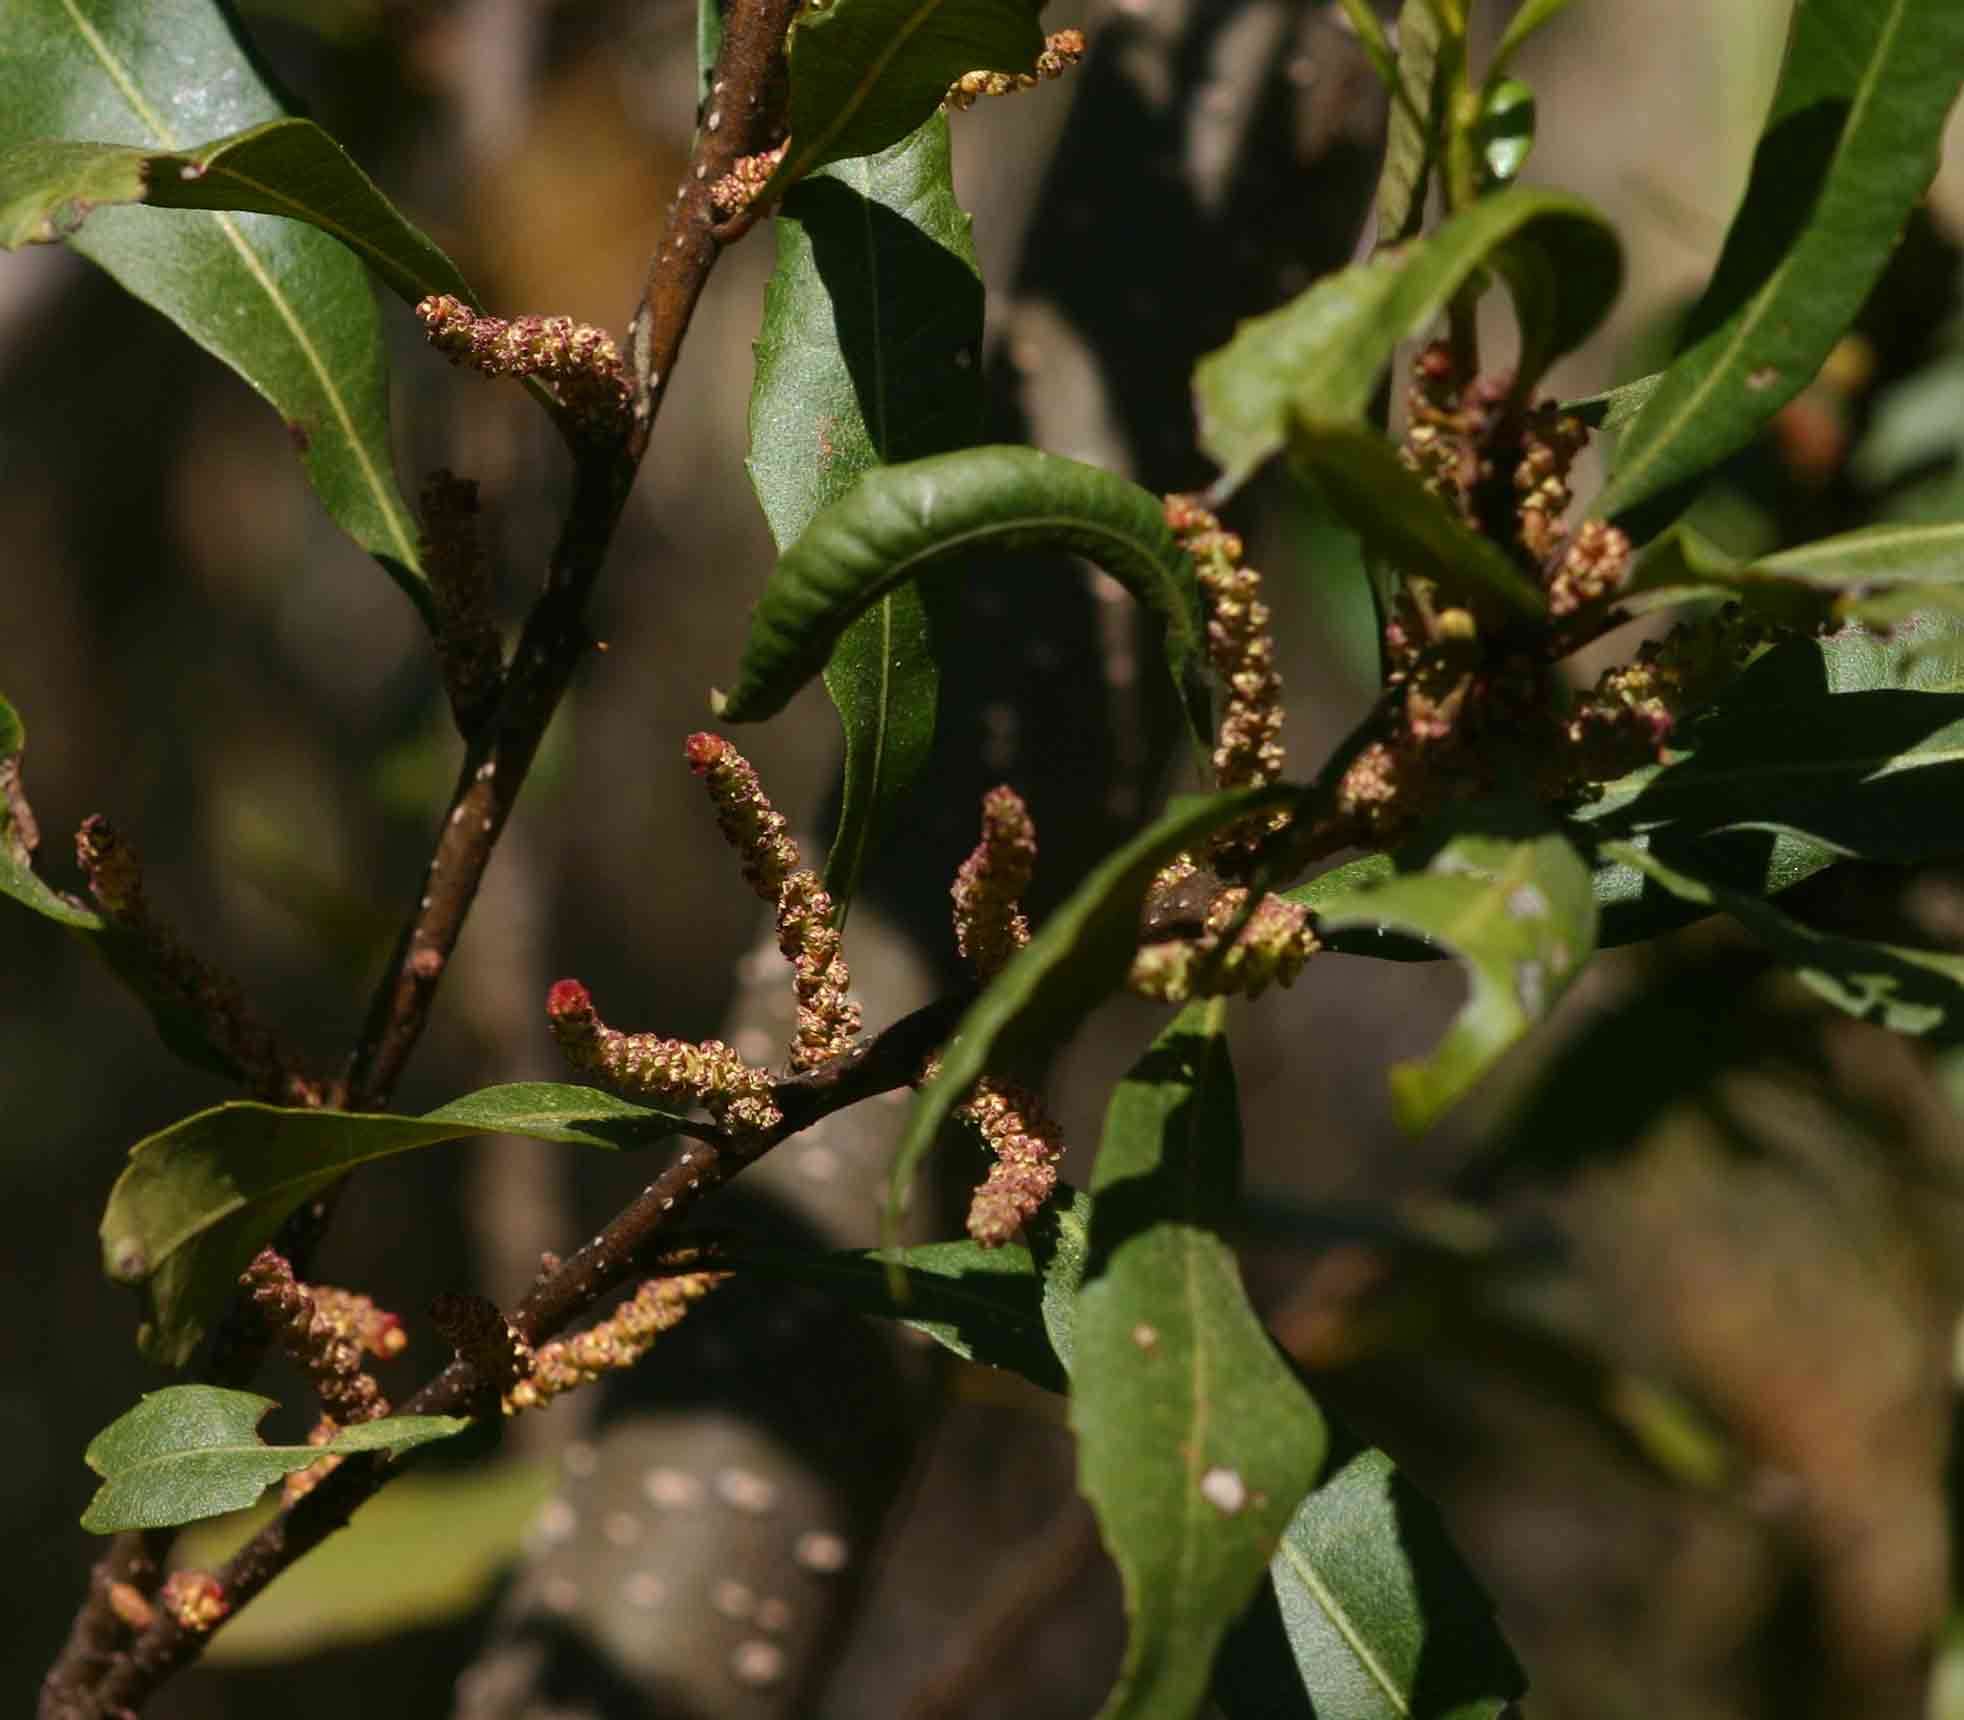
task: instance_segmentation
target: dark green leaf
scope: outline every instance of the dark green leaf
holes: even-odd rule
[[[971,443],[981,426],[983,295],[967,218],[953,198],[947,119],[939,114],[908,139],[879,155],[841,161],[792,187],[775,221],[779,256],[766,301],[750,410],[750,474],[780,551],[792,546],[822,508],[837,501],[871,468],[951,450]],[[933,737],[939,678],[922,594],[911,582],[890,591],[845,628],[823,673],[845,735],[845,780],[840,822],[826,870],[826,887],[843,915],[877,832],[890,828],[896,807],[926,764]]]
[[[740,1269],[811,1286],[865,1315],[903,1321],[961,1357],[1015,1372],[1046,1390],[1063,1391],[1066,1377],[1046,1331],[1043,1310],[1046,1281],[1028,1249],[1014,1244],[988,1250],[969,1240],[915,1246],[891,1255],[851,1252],[826,1254],[744,1247],[734,1252],[732,1263]],[[1059,1189],[1059,1199],[1075,1200],[1071,1190]]]
[[[1614,232],[1590,206],[1559,192],[1515,186],[1488,197],[1430,234],[1324,279],[1283,309],[1242,324],[1230,344],[1200,361],[1193,376],[1202,445],[1223,470],[1214,494],[1230,492],[1284,445],[1290,419],[1348,420],[1362,417],[1396,345],[1422,331],[1484,266],[1504,272],[1517,294],[1531,292],[1535,311],[1520,318],[1531,339],[1524,375],[1530,383],[1540,366],[1579,345],[1599,323],[1621,284],[1621,258]]]
[[[1049,1204],[1025,1229],[1043,1280],[1041,1311],[1052,1352],[1068,1374],[1075,1361],[1075,1300],[1088,1264],[1092,1204],[1090,1194],[1061,1185]]]
[[[477,1466],[457,1472],[412,1473],[397,1479],[361,1509],[358,1533],[333,1536],[283,1573],[278,1582],[233,1616],[200,1657],[207,1666],[268,1666],[335,1649],[363,1648],[404,1632],[463,1619],[490,1600],[500,1576],[521,1558],[524,1536],[556,1489],[555,1467],[540,1460]],[[213,1569],[239,1549],[260,1513],[192,1529],[179,1544],[179,1555],[189,1568]]]
[[[1376,249],[1380,252],[1416,237],[1424,218],[1426,196],[1437,153],[1448,79],[1442,74],[1442,30],[1434,0],[1406,0],[1399,13],[1396,69],[1389,80],[1395,96],[1387,120],[1386,152],[1376,197]]]
[[[698,77],[697,95],[699,109],[705,109],[711,90],[716,62],[721,53],[724,29],[721,0],[696,0],[696,54]]]
[[[1176,800],[1161,819],[1105,859],[1046,921],[969,1010],[943,1056],[940,1075],[917,1096],[892,1167],[888,1216],[889,1234],[896,1227],[917,1170],[950,1113],[984,1072],[1013,1066],[1019,1056],[1038,1046],[1053,1047],[1074,1032],[1087,1013],[1122,983],[1137,949],[1141,903],[1151,878],[1169,858],[1255,810],[1284,803],[1300,791],[1284,785],[1267,789]]]
[[[363,1162],[471,1135],[499,1132],[570,1144],[626,1149],[654,1143],[686,1125],[686,1119],[582,1087],[527,1083],[484,1089],[419,1118],[276,1107],[235,1101],[195,1114],[133,1146],[128,1164],[112,1190],[100,1228],[105,1271],[115,1280],[141,1287],[148,1315],[138,1342],[150,1359],[176,1367],[187,1361],[247,1263],[299,1206]]]
[[[1394,1066],[1390,1073],[1394,1110],[1403,1127],[1421,1131],[1453,1104],[1501,1054],[1543,1019],[1595,949],[1597,916],[1589,869],[1567,838],[1544,825],[1539,816],[1504,808],[1462,808],[1399,857],[1394,877],[1341,894],[1323,893],[1315,909],[1317,925],[1334,933],[1372,928],[1438,944],[1466,965],[1469,1000],[1432,1056]]]
[[[1807,625],[1835,617],[1864,618],[1886,603],[1900,616],[1942,597],[1942,588],[1964,587],[1964,520],[1876,525],[1757,558],[1733,557],[1684,524],[1670,530],[1643,557],[1628,587],[1629,593],[1656,601],[1695,596],[1715,589],[1735,594],[1750,607]],[[1947,594],[1954,603],[1961,594],[1954,589]]]
[[[401,214],[338,144],[310,120],[281,119],[180,151],[38,138],[0,153],[0,249],[70,238],[96,208],[140,202],[159,208],[260,212],[303,221],[335,237],[369,264],[386,284],[410,305],[433,293],[449,293],[475,305],[475,295],[445,254]]]
[[[69,242],[245,379],[280,415],[328,512],[428,611],[415,523],[395,484],[389,443],[386,365],[375,304],[361,265],[336,240],[310,226],[263,214],[106,207],[97,211]],[[41,139],[80,139],[173,153],[280,118],[279,107],[211,0],[165,0],[83,9],[64,0],[22,0],[7,13],[7,52],[0,56],[0,150]]]
[[[1935,1045],[1949,1045],[1964,1041],[1964,957],[1883,944],[1821,932],[1797,922],[1757,896],[1681,872],[1628,844],[1605,844],[1605,855],[1632,867],[1674,895],[1705,910],[1727,912],[1818,995],[1847,1013],[1908,1035],[1929,1037]]]
[[[1662,382],[1664,373],[1657,371],[1599,394],[1563,403],[1560,409],[1564,414],[1573,415],[1592,428],[1614,432],[1634,421]]]
[[[1811,0],[1795,9],[1781,80],[1756,153],[1751,179],[1711,281],[1687,325],[1678,357],[1618,448],[1607,489],[1590,511],[1618,517],[1642,539],[1680,510],[1692,482],[1748,442],[1774,413],[1808,384],[1867,296],[1936,171],[1944,126],[1964,73],[1964,9],[1953,0]]]
[[[1599,800],[1569,811],[1585,838],[1631,840],[1671,864],[1755,895],[1772,896],[1844,857],[1911,863],[1964,854],[1964,625],[1945,617],[1920,615],[1887,640],[1853,628],[1823,639],[1793,640],[1765,654],[1675,735],[1672,757],[1603,786]],[[1604,858],[1595,871],[1605,944],[1629,942],[1697,916],[1686,903],[1653,885],[1633,866]]]
[[[1517,79],[1504,79],[1489,86],[1475,133],[1489,186],[1507,185],[1517,177],[1532,152],[1536,131],[1536,103],[1532,90]]]
[[[1452,1544],[1438,1513],[1382,1452],[1365,1449],[1312,1491],[1291,1521],[1270,1567],[1279,1621],[1312,1715],[1355,1720],[1495,1720],[1525,1688],[1525,1680],[1496,1623],[1490,1602]],[[1251,1691],[1224,1704],[1235,1719],[1276,1712]],[[1224,1656],[1218,1679],[1227,1692],[1236,1690],[1235,1669]]]
[[[1124,1663],[1104,1717],[1185,1717],[1199,1710],[1218,1643],[1258,1587],[1281,1532],[1321,1467],[1328,1439],[1322,1416],[1277,1352],[1247,1301],[1232,1252],[1214,1231],[1233,1205],[1240,1149],[1238,1104],[1222,1026],[1226,1005],[1217,999],[1184,1010],[1116,1089],[1109,1107],[1094,1176],[1090,1271],[1077,1297],[1071,1421],[1078,1440],[1079,1480],[1123,1579],[1129,1627]]]
[[[374,1450],[397,1454],[465,1430],[470,1419],[438,1416],[392,1417],[346,1427],[325,1444],[270,1448],[258,1439],[255,1427],[276,1402],[253,1394],[205,1386],[176,1386],[143,1397],[139,1404],[97,1435],[84,1454],[88,1466],[105,1479],[80,1522],[91,1533],[174,1526],[250,1506],[269,1485],[326,1457]]]
[[[1211,746],[1198,592],[1190,559],[1171,536],[1159,500],[1134,484],[1094,467],[1022,447],[989,446],[873,470],[841,501],[823,509],[779,561],[754,614],[735,688],[716,707],[729,722],[759,721],[776,714],[823,666],[845,627],[888,591],[973,553],[1036,549],[1069,551],[1088,557],[1127,587],[1157,624],[1174,681],[1197,739]]]
[[[783,188],[829,162],[883,151],[927,122],[958,78],[972,70],[1030,73],[1045,42],[1038,21],[1041,0],[832,0],[825,8],[807,7],[800,15],[789,39],[791,144],[773,182]]]
[[[1546,614],[1546,599],[1497,544],[1467,528],[1400,459],[1397,450],[1377,432],[1359,423],[1297,417],[1290,426],[1289,449],[1292,462],[1315,483],[1331,508],[1363,539],[1366,550],[1384,558],[1407,576],[1433,579],[1449,597],[1531,620]]]

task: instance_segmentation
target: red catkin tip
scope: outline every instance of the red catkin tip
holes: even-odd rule
[[[549,990],[547,1001],[547,1015],[554,1019],[590,1015],[593,1009],[589,991],[580,981],[568,978],[555,983]]]
[[[729,750],[729,743],[720,736],[706,732],[698,732],[689,736],[685,744],[685,755],[690,768],[696,775],[703,775],[720,761]]]

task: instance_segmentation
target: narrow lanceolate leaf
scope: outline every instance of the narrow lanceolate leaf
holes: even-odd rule
[[[1964,625],[1948,617],[1920,615],[1885,639],[1853,628],[1823,639],[1792,640],[1765,654],[1676,735],[1669,759],[1602,786],[1600,797],[1567,815],[1596,838],[1635,841],[1668,862],[1755,894],[1773,895],[1843,857],[1915,864],[1964,856]],[[1630,866],[1611,860],[1598,868],[1598,898],[1609,916],[1605,941],[1622,941],[1687,916],[1678,901]]]
[[[1056,549],[1086,556],[1127,587],[1156,625],[1169,669],[1197,740],[1210,745],[1204,640],[1193,564],[1168,531],[1159,499],[1110,472],[1028,448],[989,445],[873,470],[842,500],[821,511],[778,564],[755,611],[735,687],[716,704],[719,715],[731,722],[760,721],[776,714],[824,665],[846,627],[886,594],[909,581],[954,566],[969,555]]]
[[[1068,1039],[1093,1008],[1122,984],[1137,948],[1140,909],[1151,878],[1170,857],[1256,810],[1286,803],[1301,791],[1284,784],[1272,788],[1176,800],[1165,816],[1105,859],[1046,921],[969,1010],[942,1057],[941,1074],[917,1096],[892,1167],[887,1231],[893,1233],[919,1166],[951,1112],[983,1073],[1011,1066],[1031,1049]]]
[[[300,220],[336,238],[363,259],[394,292],[411,304],[430,294],[448,293],[475,305],[471,289],[445,254],[389,201],[338,143],[310,120],[280,119],[180,151],[84,141],[37,138],[0,152],[0,249],[67,239],[99,208],[141,202],[157,208],[258,212]]]
[[[338,523],[376,557],[421,608],[428,604],[418,556],[416,525],[395,484],[389,443],[386,365],[375,304],[361,265],[337,240],[311,226],[263,214],[119,207],[99,209],[68,242],[244,378],[278,412],[319,496]],[[127,145],[146,152],[177,152],[281,118],[278,106],[212,0],[154,0],[149,5],[90,0],[13,0],[6,13],[6,52],[0,56],[0,150],[47,137]]]
[[[1078,1441],[1079,1480],[1123,1580],[1128,1618],[1127,1650],[1104,1720],[1184,1720],[1201,1709],[1217,1644],[1258,1588],[1283,1529],[1320,1469],[1328,1442],[1322,1416],[1277,1352],[1247,1301],[1232,1252],[1215,1231],[1233,1207],[1241,1151],[1238,1104],[1223,1030],[1225,1005],[1218,1000],[1189,1006],[1158,1039],[1112,1095],[1094,1174],[1090,1269],[1077,1298],[1070,1420]]]
[[[324,1445],[267,1446],[254,1430],[276,1401],[250,1393],[205,1386],[176,1386],[143,1396],[139,1404],[97,1435],[85,1452],[86,1463],[104,1480],[80,1522],[91,1533],[175,1526],[251,1506],[267,1487],[325,1457],[377,1451],[395,1454],[459,1433],[470,1425],[469,1418],[430,1416],[385,1418],[344,1428]]]
[[[100,1228],[104,1267],[110,1278],[141,1288],[147,1317],[137,1337],[145,1355],[168,1366],[183,1366],[229,1296],[239,1274],[294,1210],[355,1167],[370,1160],[477,1134],[501,1133],[557,1142],[621,1149],[649,1145],[686,1126],[686,1119],[626,1102],[594,1089],[527,1082],[482,1090],[419,1118],[283,1108],[250,1102],[232,1102],[193,1115],[136,1145],[110,1196]]]
[[[1428,490],[1383,436],[1361,423],[1297,417],[1289,428],[1291,461],[1314,482],[1331,507],[1363,540],[1367,551],[1385,560],[1405,575],[1433,580],[1449,598],[1506,616],[1534,620],[1546,615],[1546,599],[1495,542],[1473,531]]]
[[[1502,76],[1515,53],[1530,37],[1566,9],[1571,0],[1523,0],[1516,9],[1495,49],[1488,73],[1490,80]]]
[[[1530,382],[1540,366],[1580,344],[1599,324],[1621,284],[1621,254],[1614,232],[1592,207],[1564,194],[1516,185],[1488,197],[1431,233],[1322,280],[1283,309],[1241,324],[1230,344],[1200,361],[1193,380],[1202,445],[1223,471],[1214,493],[1230,492],[1284,445],[1292,416],[1340,421],[1362,417],[1397,344],[1423,331],[1481,267],[1492,266],[1532,300],[1535,315],[1521,318],[1532,337],[1524,366]]]
[[[1636,419],[1663,381],[1664,372],[1656,372],[1636,379],[1596,395],[1562,403],[1560,410],[1563,414],[1577,417],[1589,427],[1606,431],[1618,431]]]
[[[1944,125],[1964,75],[1964,9],[1951,0],[1810,0],[1795,8],[1784,66],[1741,208],[1734,219],[1713,277],[1688,323],[1678,356],[1619,446],[1607,489],[1590,511],[1617,517],[1645,537],[1680,509],[1693,480],[1750,441],[1761,425],[1811,381],[1884,268],[1907,219],[1935,176]]]
[[[791,188],[775,222],[779,255],[766,302],[750,408],[749,473],[780,551],[791,547],[823,507],[840,500],[870,468],[949,451],[974,441],[982,420],[983,291],[966,217],[955,201],[950,174],[948,121],[938,114],[912,136],[879,155],[842,160]],[[910,582],[885,594],[845,629],[825,666],[824,679],[845,731],[845,781],[839,828],[826,869],[826,886],[841,914],[849,903],[871,846],[926,763],[933,737],[939,680],[925,603]]]
[[[833,0],[824,8],[808,7],[789,36],[791,142],[773,183],[783,188],[829,162],[884,151],[931,118],[954,82],[971,69],[1030,73],[1043,47],[1039,0]]]
[[[1523,1674],[1499,1631],[1490,1602],[1452,1544],[1435,1509],[1379,1450],[1365,1450],[1320,1484],[1292,1518],[1270,1568],[1280,1619],[1311,1713],[1353,1720],[1494,1720],[1526,1689]],[[1244,1702],[1232,1702],[1229,1711],[1238,1717],[1263,1711]],[[1233,1668],[1222,1667],[1222,1684],[1233,1688]]]
[[[728,1258],[734,1269],[807,1285],[870,1317],[900,1320],[963,1358],[1012,1371],[1046,1390],[1063,1391],[1065,1375],[1046,1331],[1043,1309],[1046,1278],[1028,1248],[1016,1245],[985,1249],[970,1240],[914,1246],[890,1256],[859,1252],[820,1253],[743,1247]],[[1061,1188],[1057,1197],[1067,1202],[1077,1197]]]
[[[1376,197],[1376,247],[1380,252],[1414,238],[1422,225],[1426,198],[1443,124],[1443,103],[1448,80],[1442,73],[1442,29],[1435,0],[1406,0],[1399,14],[1394,99],[1387,118],[1386,150]]]
[[[1900,616],[1928,603],[1958,602],[1964,593],[1964,520],[1877,525],[1758,558],[1733,557],[1683,524],[1666,533],[1642,559],[1627,590],[1651,605],[1701,595],[1716,589],[1736,595],[1753,608],[1807,625],[1842,616],[1860,619],[1885,603]]]
[[[1394,1112],[1403,1126],[1416,1132],[1430,1125],[1480,1078],[1496,1059],[1545,1017],[1595,948],[1597,915],[1589,868],[1569,840],[1526,812],[1474,808],[1461,811],[1399,858],[1397,873],[1387,881],[1321,899],[1315,910],[1317,925],[1334,933],[1372,928],[1439,945],[1467,968],[1469,998],[1434,1054],[1394,1066],[1390,1074]]]
[[[1605,855],[1631,866],[1676,897],[1703,909],[1728,913],[1819,996],[1847,1013],[1910,1036],[1926,1036],[1941,1046],[1964,1042],[1964,957],[1822,933],[1791,918],[1758,897],[1674,868],[1629,844],[1605,844]]]

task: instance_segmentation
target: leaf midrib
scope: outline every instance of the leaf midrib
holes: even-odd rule
[[[845,102],[836,110],[831,125],[821,130],[819,137],[810,147],[800,150],[784,176],[784,183],[788,185],[805,174],[814,158],[822,153],[866,104],[882,75],[911,38],[946,1],[942,0],[924,0],[895,30],[885,49],[871,62]]]
[[[419,565],[415,545],[354,424],[353,417],[337,383],[291,306],[230,213],[207,211],[274,308],[317,381],[405,567],[414,568]],[[73,0],[61,1],[76,31],[140,122],[148,126],[167,151],[182,153],[184,148],[163,116],[152,107],[129,72]]]
[[[1280,1550],[1287,1563],[1377,1687],[1398,1715],[1409,1716],[1412,1710],[1388,1670],[1377,1657],[1335,1594],[1286,1535]]]
[[[1719,355],[1674,414],[1662,421],[1653,437],[1635,452],[1629,465],[1613,476],[1611,501],[1621,509],[1631,505],[1618,499],[1638,487],[1641,475],[1657,463],[1733,367],[1749,335],[1757,331],[1765,319],[1768,301],[1784,284],[1802,250],[1807,236],[1803,231],[1751,299]],[[1857,89],[1837,146],[1823,178],[1823,190],[1831,183],[1860,129],[1880,79],[1880,69],[1890,57],[1909,0],[1894,0],[1890,16]]]

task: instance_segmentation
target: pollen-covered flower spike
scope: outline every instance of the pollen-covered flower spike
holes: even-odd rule
[[[967,110],[983,97],[1001,96],[1036,87],[1041,82],[1059,77],[1082,59],[1086,46],[1082,31],[1073,28],[1055,32],[1048,37],[1031,73],[1006,73],[994,71],[974,71],[963,75],[949,90],[943,104],[952,110]]]
[[[1196,995],[1260,995],[1270,984],[1291,985],[1318,946],[1307,909],[1271,893],[1263,897],[1226,953],[1213,962],[1227,931],[1247,901],[1248,889],[1237,885],[1218,892],[1209,905],[1204,929],[1199,935],[1145,944],[1135,956],[1128,983],[1136,994],[1175,1004]]]
[[[781,1122],[781,1114],[771,1099],[772,1080],[767,1072],[748,1066],[730,1047],[715,1039],[696,1044],[649,1034],[628,1034],[608,1026],[597,1014],[587,988],[575,979],[557,981],[548,994],[547,1013],[552,1033],[570,1064],[596,1075],[622,1095],[673,1104],[703,1106],[718,1123],[749,1131],[764,1131]]]
[[[770,149],[738,159],[731,170],[711,185],[709,195],[712,206],[720,216],[730,220],[748,209],[768,183],[783,159],[790,140],[786,139]]]
[[[1040,1210],[1056,1187],[1063,1146],[1061,1128],[1030,1089],[1012,1081],[992,1076],[983,1078],[956,1112],[974,1123],[996,1160],[984,1181],[974,1191],[967,1221],[967,1233],[982,1247],[1004,1246]]]
[[[602,432],[626,425],[632,401],[626,369],[614,339],[605,330],[562,316],[524,316],[511,320],[480,315],[451,294],[425,296],[415,308],[430,341],[456,364],[467,365],[489,376],[534,376],[552,384],[562,401],[587,430]]]
[[[951,892],[957,949],[984,982],[989,981],[1030,938],[1029,923],[1020,909],[1020,899],[1030,884],[1037,852],[1034,826],[1022,798],[1004,784],[983,796],[980,841],[958,869]]]
[[[786,822],[766,797],[753,766],[726,739],[706,732],[689,736],[684,750],[691,769],[705,781],[724,837],[738,853],[745,877],[756,893],[776,910],[779,949],[792,968],[799,1015],[788,1061],[794,1070],[808,1070],[846,1051],[859,1031],[860,1009],[849,997],[850,977],[839,932],[831,921],[834,904],[815,873],[804,868]]]
[[[728,1275],[715,1271],[649,1280],[611,1316],[579,1334],[540,1346],[532,1359],[530,1371],[503,1395],[503,1412],[508,1416],[525,1409],[542,1407],[557,1396],[609,1373],[630,1367],[644,1356],[660,1335],[678,1325],[692,1307]]]
[[[362,1369],[364,1343],[354,1330],[321,1310],[309,1288],[296,1280],[288,1260],[271,1248],[262,1250],[247,1267],[240,1281],[290,1359],[308,1376],[327,1416],[344,1425],[386,1417],[391,1407],[374,1378]]]

